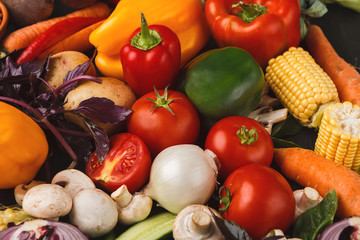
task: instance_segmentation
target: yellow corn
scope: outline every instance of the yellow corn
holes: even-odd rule
[[[321,122],[317,139],[316,140],[314,151],[327,158],[345,166],[357,172],[360,170],[360,107],[349,102],[342,103],[331,104],[324,112]]]
[[[265,77],[270,87],[282,104],[289,109],[289,112],[302,124],[309,127],[317,127],[320,123],[320,114],[326,106],[330,103],[339,101],[337,90],[331,79],[315,61],[308,52],[300,47],[296,48],[292,47],[283,54],[270,60],[267,68],[266,69]]]

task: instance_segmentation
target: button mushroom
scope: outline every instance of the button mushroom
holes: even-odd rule
[[[173,236],[175,240],[185,240],[189,239],[196,240],[221,240],[225,239],[225,238],[216,224],[214,217],[214,215],[221,217],[219,213],[215,210],[209,207],[204,205],[195,204],[193,205],[189,205],[179,212],[175,219],[173,226]]]
[[[130,225],[137,222],[144,220],[150,213],[152,208],[152,204],[153,202],[151,198],[146,195],[140,193],[136,193],[133,195],[129,192],[126,185],[122,185],[122,186],[112,193],[111,196],[116,202],[118,206],[118,219],[119,223],[126,225]]]
[[[61,186],[65,188],[68,192],[72,198],[73,198],[76,193],[84,189],[89,188],[95,188],[95,185],[93,181],[84,173],[76,169],[67,169],[57,173],[53,178],[51,182],[52,184],[56,184]]]
[[[72,207],[72,199],[68,193],[65,189],[58,185],[52,184],[41,184],[36,186],[35,186],[28,190],[24,197],[22,206],[25,212],[32,216],[40,218],[55,218],[67,215],[70,211]]]
[[[295,209],[295,213],[293,222],[295,222],[302,213],[306,211],[306,210],[316,206],[316,205],[320,203],[323,198],[322,197],[314,188],[308,187],[303,188],[305,189],[300,189],[296,190],[293,192],[296,204]]]
[[[18,205],[22,206],[23,199],[27,191],[33,187],[39,185],[39,184],[43,184],[46,182],[41,181],[33,180],[28,184],[20,184],[15,187],[14,192],[15,201],[16,201]]]
[[[77,226],[84,233],[89,237],[94,238],[99,237],[109,232],[116,226],[118,219],[118,213],[115,201],[107,194],[103,191],[97,188],[88,188],[80,191],[74,196],[73,201],[73,207],[69,215],[69,219],[71,223]]]

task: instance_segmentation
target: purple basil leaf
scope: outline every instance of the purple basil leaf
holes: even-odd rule
[[[21,66],[17,66],[13,60],[8,56],[7,58],[6,56],[5,65],[7,66],[5,66],[9,71],[7,76],[13,76],[22,75],[23,73],[22,68]]]
[[[60,99],[64,99],[67,94],[77,86],[79,81],[82,80],[88,80],[96,82],[100,84],[102,83],[102,80],[96,77],[88,75],[82,75],[69,80],[58,87],[56,90],[58,93]]]
[[[23,73],[25,75],[32,74],[37,76],[38,78],[41,75],[44,69],[43,68],[44,61],[34,60],[36,61],[26,62],[20,65]]]
[[[225,239],[230,240],[251,240],[251,239],[246,231],[234,222],[232,221],[228,221],[216,216],[214,213],[213,216],[215,219],[216,224],[219,228],[222,233],[225,237]]]
[[[82,101],[76,109],[70,110],[77,113],[81,114],[89,118],[99,121],[103,123],[108,123],[115,124],[125,120],[126,118],[132,111],[123,106],[119,106],[114,104],[114,102],[106,98],[91,97],[93,98]]]
[[[84,117],[80,115],[77,116],[81,117],[83,122],[90,132],[93,138],[95,143],[96,153],[99,160],[101,163],[105,158],[106,156],[109,151],[109,139],[107,135],[104,130],[92,122],[91,120]]]
[[[92,60],[89,60],[84,63],[80,65],[79,65],[72,70],[68,72],[64,80],[64,83],[79,76],[80,76],[84,75],[89,68],[91,62],[90,61]]]

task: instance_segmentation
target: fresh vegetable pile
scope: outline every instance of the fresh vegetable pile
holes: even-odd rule
[[[11,17],[7,34],[1,38],[0,81],[0,239],[204,239],[268,240],[273,239],[340,239],[360,236],[360,122],[360,75],[358,70],[339,55],[317,21],[326,17],[328,3],[338,2],[340,10],[358,17],[360,2],[352,4],[339,1],[271,0],[181,0],[167,1],[161,0],[45,1],[37,0],[39,14],[35,16],[25,11],[19,0],[5,1]],[[303,132],[307,138],[307,145],[297,141]]]

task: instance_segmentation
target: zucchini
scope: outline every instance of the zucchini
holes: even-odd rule
[[[160,239],[164,237],[168,236],[172,233],[172,229],[176,214],[168,212],[163,212],[148,218],[140,222],[135,224],[120,235],[115,240],[153,240]]]

